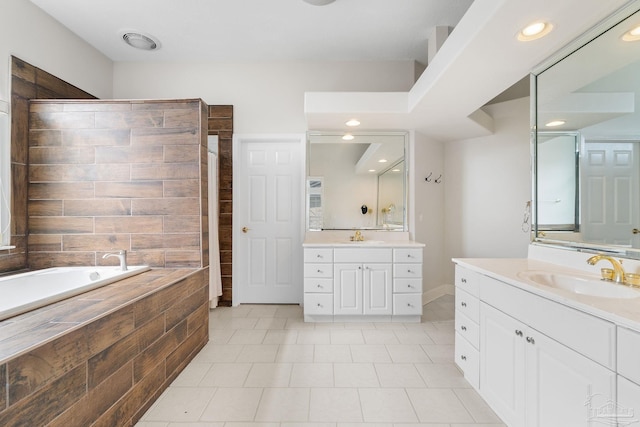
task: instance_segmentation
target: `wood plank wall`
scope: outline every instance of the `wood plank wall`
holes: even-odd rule
[[[0,251],[0,272],[5,272],[23,269],[27,267],[27,204],[28,148],[28,118],[29,100],[34,98],[45,99],[95,99],[94,96],[54,76],[15,57],[11,57],[11,170],[12,179],[11,210],[12,214],[11,223],[11,242],[17,248],[7,251]]]
[[[219,140],[218,155],[219,167],[218,171],[219,177],[219,237],[222,281],[223,293],[219,301],[219,305],[230,306],[232,302],[232,219],[233,161],[233,147],[232,143],[233,133],[233,105],[220,105],[218,106],[209,106],[208,130],[210,135],[218,135]]]

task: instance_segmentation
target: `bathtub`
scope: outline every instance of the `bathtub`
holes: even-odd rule
[[[127,271],[123,271],[118,267],[102,267],[88,266],[86,267],[57,267],[17,274],[4,277],[0,277],[0,321],[4,319],[68,298],[137,274],[151,269],[147,266],[129,266]]]

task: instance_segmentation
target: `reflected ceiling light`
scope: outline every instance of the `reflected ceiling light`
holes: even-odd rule
[[[348,133],[347,133],[342,136],[342,139],[346,141],[350,141],[354,139],[354,136],[352,134]]]
[[[327,5],[334,2],[336,0],[302,0],[305,2],[312,5],[318,6],[322,6]]]
[[[522,29],[517,36],[518,41],[530,41],[538,39],[545,36],[550,33],[553,27],[551,23],[543,22],[539,21],[531,24]]]
[[[392,172],[400,172],[400,169],[392,169]]]
[[[376,170],[374,169],[369,169],[368,172],[376,172]]]
[[[380,163],[385,163],[388,161],[385,159],[381,159],[377,161]]]
[[[133,47],[138,49],[150,51],[155,50],[159,48],[159,42],[155,40],[150,36],[135,32],[127,32],[122,35],[122,39],[129,45]]]
[[[560,126],[566,123],[564,120],[554,120],[545,124],[545,126],[549,127],[553,127]]]
[[[358,126],[362,123],[356,119],[351,119],[345,123],[347,126],[352,127]]]
[[[638,26],[628,31],[622,36],[622,40],[625,41],[635,41],[640,40],[640,26]]]

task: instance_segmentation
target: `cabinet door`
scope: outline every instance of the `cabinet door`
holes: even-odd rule
[[[363,294],[362,279],[363,273],[362,268],[362,264],[348,264],[334,264],[334,314],[339,315],[359,315],[363,314]]]
[[[364,300],[363,309],[364,314],[392,315],[392,268],[391,264],[379,264],[364,264],[363,269],[363,296]]]
[[[512,427],[523,426],[524,422],[525,373],[524,369],[525,333],[524,326],[515,319],[486,304],[481,303],[480,308],[480,392],[483,397],[506,424]]]
[[[615,400],[615,374],[608,369],[535,330],[531,329],[525,333],[526,385],[526,426],[546,427],[554,425],[566,427],[577,426],[600,426],[606,411]],[[611,425],[615,425],[615,413],[613,416]]]
[[[617,402],[616,409],[618,418],[619,426],[634,425],[640,417],[640,386],[619,375],[617,378]]]

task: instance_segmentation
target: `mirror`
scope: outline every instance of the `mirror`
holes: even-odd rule
[[[618,19],[616,25],[602,31],[581,47],[542,71],[533,73],[532,102],[535,153],[533,232],[535,241],[579,249],[608,250],[632,258],[640,258],[640,36],[629,31],[640,26],[640,11],[624,19]]]
[[[352,140],[343,140],[344,133],[332,132],[309,132],[307,150],[307,175],[306,198],[307,204],[307,231],[367,229],[375,230],[406,231],[407,172],[406,159],[408,136],[407,132],[351,132]]]

